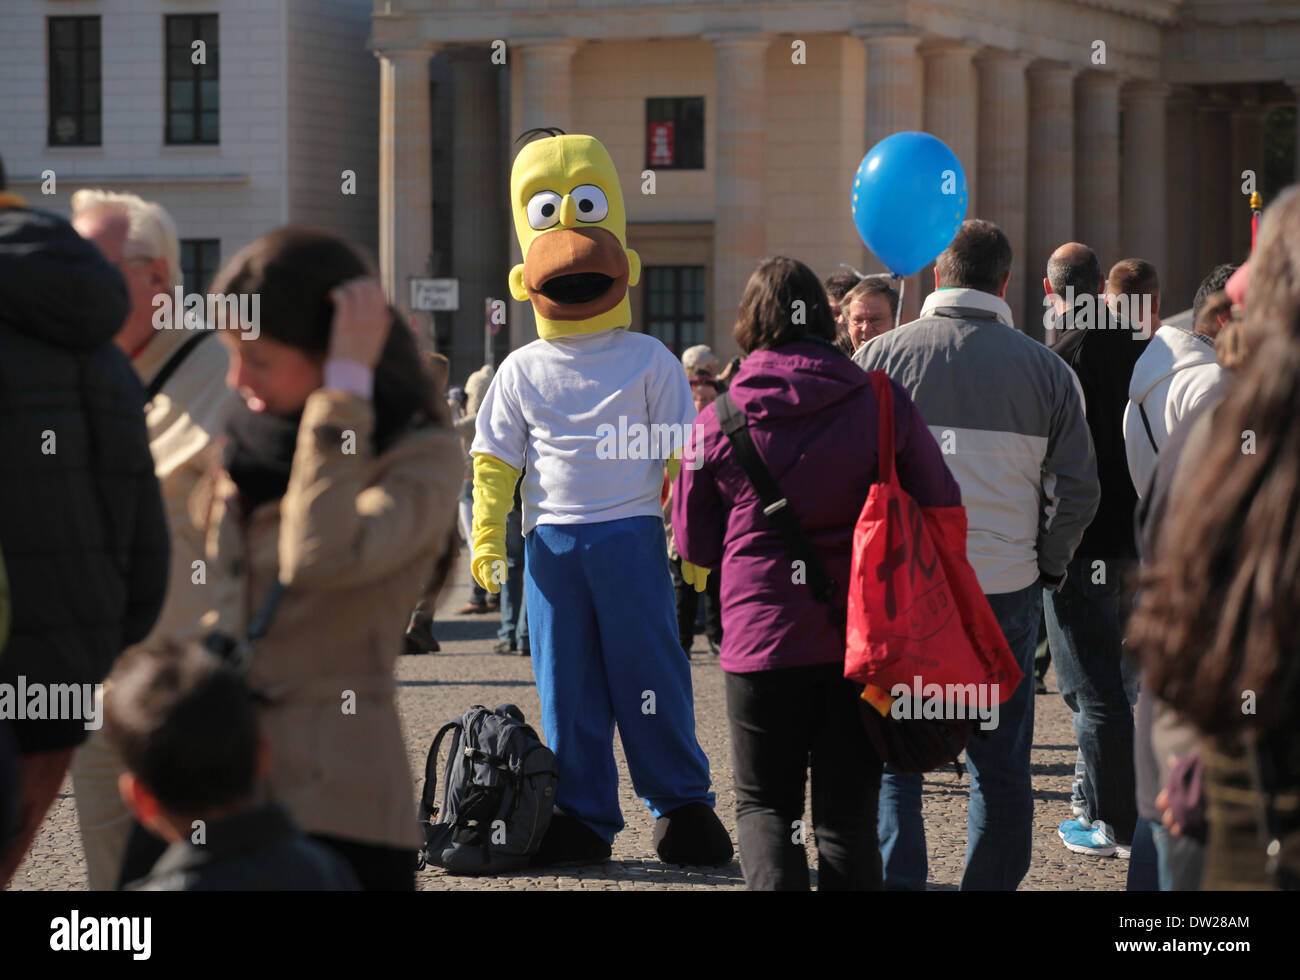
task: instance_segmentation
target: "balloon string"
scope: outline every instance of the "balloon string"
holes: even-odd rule
[[[904,277],[892,277],[898,279],[898,290],[899,296],[895,319],[895,330],[899,325],[905,292],[905,285],[906,281]]]

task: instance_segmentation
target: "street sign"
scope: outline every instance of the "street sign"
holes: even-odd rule
[[[411,309],[417,311],[457,311],[459,307],[459,280],[452,278],[412,278],[410,282],[411,294]]]

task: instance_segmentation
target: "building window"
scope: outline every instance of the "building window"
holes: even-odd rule
[[[48,145],[101,145],[101,59],[100,16],[48,18],[48,76],[49,82]]]
[[[219,95],[218,18],[216,14],[202,15],[170,15],[165,17],[166,55],[166,112],[165,143],[170,144],[215,144],[219,142]]]
[[[646,268],[644,272],[645,294],[644,332],[659,339],[679,357],[688,347],[708,342],[705,312],[705,268],[701,266],[660,266]]]
[[[651,98],[646,100],[646,166],[650,169],[703,169],[705,165],[704,140],[704,99],[700,97],[685,98]]]
[[[181,243],[181,261],[185,294],[203,293],[213,280],[220,261],[220,241],[216,239],[183,239]]]

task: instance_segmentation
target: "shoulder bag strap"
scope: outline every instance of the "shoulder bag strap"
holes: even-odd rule
[[[749,431],[747,418],[727,392],[719,394],[714,404],[722,430],[730,442],[739,462],[757,493],[763,506],[763,512],[776,527],[788,551],[804,564],[812,590],[818,601],[831,604],[837,584],[830,578],[776,482],[761,459]]]
[[[1151,445],[1154,452],[1158,454],[1160,450],[1159,446],[1154,438],[1147,414],[1146,414],[1143,402],[1139,401],[1137,404],[1142,422]]]
[[[895,430],[893,394],[890,380],[886,372],[878,370],[867,372],[876,397],[878,411],[878,483],[892,483],[895,479]]]
[[[162,388],[198,344],[212,334],[212,330],[204,330],[187,339],[184,344],[169,357],[148,384],[146,390],[146,401],[150,401],[160,392]]]

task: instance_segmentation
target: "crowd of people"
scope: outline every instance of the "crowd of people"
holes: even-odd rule
[[[1050,347],[1018,330],[1006,297],[1016,258],[996,224],[968,219],[935,263],[935,282],[915,321],[898,325],[900,297],[888,278],[839,271],[823,281],[794,258],[765,258],[740,296],[732,336],[742,355],[724,366],[708,346],[682,352],[673,398],[689,387],[697,436],[661,477],[662,540],[645,538],[647,573],[672,581],[679,646],[688,658],[699,626],[725,677],[741,866],[750,889],[808,889],[810,880],[800,823],[809,768],[820,889],[924,889],[928,876],[921,776],[883,764],[860,722],[861,688],[845,678],[843,629],[857,518],[887,463],[921,507],[965,507],[968,559],[1024,678],[1001,707],[999,724],[968,743],[969,803],[963,889],[1015,890],[1031,866],[1035,651],[1043,634],[1079,745],[1069,814],[1057,830],[1063,847],[1090,858],[1128,857],[1130,889],[1293,888],[1300,884],[1300,663],[1295,644],[1300,554],[1300,189],[1287,190],[1267,209],[1250,263],[1210,270],[1185,326],[1161,321],[1159,270],[1138,256],[1104,264],[1085,243],[1062,243],[1043,269]],[[499,379],[522,369],[486,365],[452,388],[445,356],[420,353],[360,252],[336,235],[282,227],[241,248],[216,274],[210,293],[260,297],[257,337],[228,307],[202,330],[157,329],[155,300],[180,284],[177,230],[163,208],[131,194],[79,191],[68,223],[4,191],[0,170],[0,495],[0,550],[10,601],[0,605],[0,685],[99,685],[102,732],[78,718],[0,718],[0,887],[11,878],[70,772],[92,889],[281,888],[411,890],[419,838],[393,673],[395,656],[436,652],[434,605],[460,549],[482,539],[482,448],[509,459]],[[478,573],[464,616],[500,612],[496,654],[528,656],[553,637],[567,606],[524,575],[526,564],[567,561],[561,523],[529,523],[525,472],[513,466],[498,597]],[[746,417],[754,444],[839,592],[822,597],[791,575],[791,555],[718,419],[721,393]],[[871,370],[888,374],[893,397],[893,460],[883,460]],[[706,760],[686,732],[676,766],[706,779],[688,806],[711,809]],[[616,808],[600,841],[579,841],[598,859],[622,824]],[[540,671],[543,700],[565,695]]]

